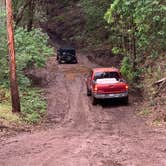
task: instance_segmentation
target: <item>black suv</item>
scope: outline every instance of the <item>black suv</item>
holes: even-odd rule
[[[57,59],[59,64],[64,63],[77,63],[76,52],[74,48],[61,48],[57,50]]]

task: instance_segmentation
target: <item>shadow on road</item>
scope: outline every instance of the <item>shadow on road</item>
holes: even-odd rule
[[[97,103],[103,107],[103,108],[107,108],[118,107],[126,106],[126,107],[130,105],[130,102],[129,104],[125,104],[123,100],[119,99],[109,99],[105,100],[102,100]]]

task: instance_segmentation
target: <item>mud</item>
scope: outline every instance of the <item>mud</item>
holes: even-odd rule
[[[152,128],[145,123],[143,119],[137,115],[136,108],[131,99],[129,105],[125,106],[121,103],[118,102],[102,103],[96,106],[92,106],[91,103],[90,98],[86,96],[86,90],[85,79],[89,69],[97,66],[88,60],[85,55],[79,55],[79,63],[75,65],[66,64],[58,65],[54,57],[50,59],[44,73],[46,72],[44,88],[48,105],[47,111],[48,117],[44,124],[45,124],[45,128],[39,131],[32,133],[23,133],[11,138],[5,139],[0,142],[0,165],[5,166],[166,166],[166,129]]]

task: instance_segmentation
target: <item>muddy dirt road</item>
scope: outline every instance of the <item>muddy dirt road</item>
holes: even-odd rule
[[[23,133],[11,138],[6,139],[0,142],[0,166],[166,166],[166,131],[154,128],[153,129],[146,125],[144,121],[136,113],[134,105],[132,103],[128,106],[116,103],[92,106],[90,100],[86,95],[85,77],[90,67],[94,66],[85,56],[81,55],[79,57],[79,64],[75,65],[59,65],[55,62],[55,58],[51,58],[48,63],[47,68],[45,69],[47,85],[45,88],[48,105],[48,119],[45,123],[45,129],[31,133]]]

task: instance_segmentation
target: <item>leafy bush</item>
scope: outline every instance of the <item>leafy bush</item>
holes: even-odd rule
[[[28,32],[25,29],[21,28],[17,28],[15,32],[15,41],[18,65],[18,70],[21,69],[23,69],[27,67],[32,67],[30,66],[34,65],[37,67],[43,67],[45,64],[47,57],[53,53],[51,48],[47,46],[47,43],[48,37],[46,34],[42,33],[40,29],[33,29],[32,31]]]
[[[20,91],[21,109],[21,118],[18,118],[20,117],[13,115],[12,117],[11,109],[11,105],[9,89],[5,89],[2,87],[0,87],[0,119],[5,119],[9,121],[22,121],[22,120],[28,123],[36,123],[45,115],[46,111],[46,102],[44,98],[42,96],[42,91],[36,88],[29,88],[25,90],[25,89]],[[16,119],[17,120],[12,120],[12,119]],[[17,119],[15,118],[16,116],[17,118]]]
[[[53,53],[53,49],[48,46],[47,44],[48,36],[45,34],[39,29],[34,29],[30,32],[28,32],[24,29],[18,26],[15,30],[15,48],[16,52],[17,70],[18,79],[20,90],[21,107],[23,115],[23,119],[29,123],[36,123],[43,116],[45,111],[46,111],[46,102],[45,100],[41,98],[41,94],[39,90],[33,89],[30,86],[30,81],[24,74],[25,69],[34,67],[43,67],[48,57],[49,56]],[[4,87],[6,87],[6,92],[8,92],[9,84],[9,65],[8,63],[9,59],[7,55],[7,38],[5,20],[5,11],[4,11],[0,13],[0,88],[1,90],[2,88],[4,92]],[[10,103],[10,98],[2,98],[2,102],[9,103]],[[1,92],[0,95],[2,94]]]
[[[24,87],[30,85],[30,83],[28,79],[25,76],[23,71],[27,68],[32,68],[33,66],[38,67],[43,67],[45,64],[47,58],[53,53],[53,49],[47,46],[47,43],[48,37],[46,34],[42,33],[40,29],[33,29],[32,31],[28,32],[24,29],[22,28],[17,28],[15,32],[15,39],[16,51],[17,67],[17,71],[19,79],[19,84]]]
[[[114,46],[118,46],[121,54],[126,53],[124,54],[128,56],[123,60],[121,69],[125,76],[130,80],[136,81],[136,79],[144,69],[142,69],[142,63],[146,61],[150,57],[154,59],[165,52],[166,36],[166,19],[164,14],[166,10],[164,1],[160,0],[152,0],[142,1],[136,0],[132,1],[124,0],[123,1],[117,0],[113,0],[110,6],[105,14],[105,19],[110,26],[112,31],[111,30],[110,43],[114,43]]]
[[[124,77],[131,83],[132,82],[134,78],[134,74],[132,70],[132,66],[130,62],[130,59],[128,57],[124,57],[124,58],[121,65],[121,72]]]
[[[104,10],[102,5],[101,7],[101,3],[99,7],[99,0],[98,3],[94,2],[94,0],[82,0],[81,3],[85,12],[87,20],[87,25],[89,29],[89,30],[93,30],[98,26],[104,23],[104,21],[102,17],[103,17],[105,11]]]
[[[106,35],[108,31],[109,30],[105,27],[109,25],[107,25],[103,18],[104,14],[109,6],[110,6],[109,2],[111,2],[108,0],[82,0],[80,1],[84,12],[86,23],[86,25],[84,31],[84,37],[86,34],[86,40],[88,39],[87,43],[92,45],[96,44],[95,45],[100,43],[104,41],[107,35]]]
[[[113,47],[112,49],[112,53],[116,55],[121,53],[121,49],[117,47]]]
[[[7,52],[7,37],[6,33],[5,18],[5,10],[1,10],[0,15],[0,84],[6,85],[6,83],[8,82],[4,81],[8,79],[8,74],[9,72],[8,67]]]
[[[29,89],[27,90],[23,92],[22,91],[21,100],[21,104],[22,112],[24,116],[23,115],[23,119],[29,123],[34,123],[38,122],[45,113],[46,109],[46,103],[45,99],[44,99],[40,97],[41,95],[41,91],[37,89]]]
[[[121,69],[120,69],[122,74],[127,80],[130,84],[137,83],[135,86],[139,87],[138,88],[142,86],[141,84],[137,84],[139,83],[137,82],[140,76],[144,71],[144,68],[142,66],[138,68],[134,71],[133,68],[130,58],[130,57],[125,56],[122,61],[121,65]]]
[[[53,49],[51,48],[47,45],[48,37],[47,35],[43,33],[40,29],[34,29],[30,32],[28,32],[24,29],[19,27],[20,28],[16,28],[15,33],[15,48],[16,52],[17,70],[19,85],[21,88],[25,88],[30,85],[30,81],[29,81],[24,74],[24,70],[27,68],[30,68],[34,66],[39,67],[43,67],[45,64],[47,58],[53,53]],[[4,80],[0,82],[1,86],[3,84],[4,86],[8,85],[9,78],[8,74],[9,72],[8,65],[7,48],[6,30],[5,23],[4,21],[3,22],[1,21],[2,26],[0,26],[0,44],[1,42],[0,49],[0,80]],[[2,19],[0,20],[5,20],[4,19],[4,15],[0,17]]]

